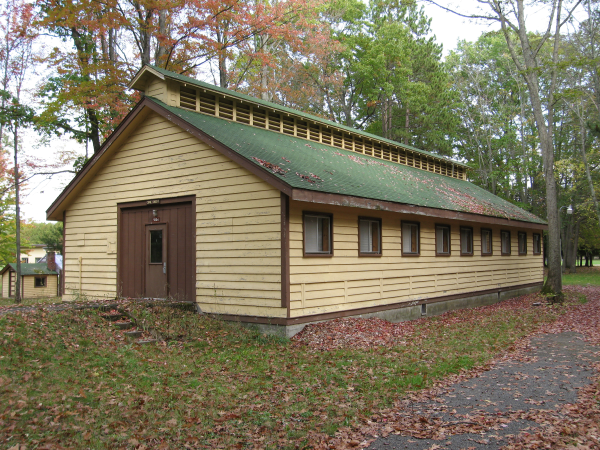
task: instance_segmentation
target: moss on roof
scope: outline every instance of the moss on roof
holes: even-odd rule
[[[251,162],[270,172],[293,188],[372,199],[508,219],[543,224],[544,220],[469,182],[433,173],[403,165],[270,131],[175,107],[171,107],[158,100],[147,97],[196,128],[201,130]]]
[[[350,127],[316,116],[309,114],[271,102],[266,101],[227,89],[212,85],[184,75],[179,74],[154,66],[148,66],[165,76],[182,82],[221,93],[228,96],[235,97],[250,102],[261,105],[267,108],[278,110],[313,121],[326,124],[334,128],[344,130],[350,133],[361,135],[368,138],[387,143],[391,145],[400,147],[435,158],[436,159],[451,162],[459,166],[468,168],[469,166],[463,163],[405,144]]]

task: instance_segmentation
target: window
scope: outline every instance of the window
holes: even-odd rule
[[[510,231],[505,230],[501,230],[501,254],[504,255],[510,255],[511,253],[511,236]]]
[[[381,219],[371,218],[363,218],[359,217],[359,256],[379,256],[382,254],[381,247]]]
[[[460,230],[461,252],[461,255],[473,255],[473,229],[470,227],[461,227]]]
[[[420,252],[420,226],[418,222],[402,222],[402,255],[409,255],[418,256]]]
[[[21,263],[28,263],[29,259],[28,257],[22,257],[21,259]]]
[[[519,255],[526,255],[527,253],[527,233],[525,232],[518,232],[518,243]]]
[[[332,215],[320,213],[305,213],[303,222],[304,226],[304,255],[327,256],[333,254],[332,229]]]
[[[436,225],[435,230],[436,254],[438,256],[447,256],[451,254],[451,227],[448,225]]]
[[[39,287],[46,287],[46,282],[47,278],[45,277],[35,277],[34,285],[36,288]]]
[[[533,237],[533,254],[536,255],[540,255],[541,253],[541,235],[534,232]]]
[[[39,263],[42,258],[40,257],[35,257],[35,263]]]
[[[150,230],[150,264],[163,264],[163,230],[157,229],[159,230]]]
[[[481,228],[481,255],[493,255],[492,238],[492,229],[487,229]]]

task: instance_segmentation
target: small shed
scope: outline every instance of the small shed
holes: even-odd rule
[[[54,262],[53,257],[51,264],[41,263],[21,263],[21,298],[30,298],[55,297],[60,295],[59,288],[59,273],[55,263],[52,271],[50,267]],[[4,267],[0,273],[2,277],[2,297],[9,298],[15,296],[16,268],[16,263],[9,263]]]

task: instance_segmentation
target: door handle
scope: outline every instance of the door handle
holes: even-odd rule
[[[163,274],[166,274],[167,272],[167,264],[165,261],[163,264]]]

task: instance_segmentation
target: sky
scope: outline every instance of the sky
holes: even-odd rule
[[[475,41],[483,33],[499,29],[498,23],[487,23],[463,18],[451,13],[423,0],[419,0],[423,6],[427,15],[432,19],[431,28],[437,42],[443,44],[443,52],[446,57],[451,50],[455,49],[459,40]],[[24,195],[22,207],[22,218],[39,222],[45,222],[45,212],[62,191],[73,175],[57,175],[48,180],[41,177],[36,177],[28,184],[28,188]],[[59,150],[65,148],[76,152],[81,155],[85,155],[85,146],[80,145],[69,139],[55,139],[45,145],[34,148],[31,144],[28,153],[37,155],[51,161],[54,153]],[[456,9],[462,12],[476,11],[477,5],[477,0],[463,0],[459,1],[439,0],[437,2]],[[542,11],[533,11],[532,16],[527,19],[528,28],[535,30],[543,29],[547,25],[539,19],[547,17]],[[25,142],[34,142],[35,138],[31,136]]]

